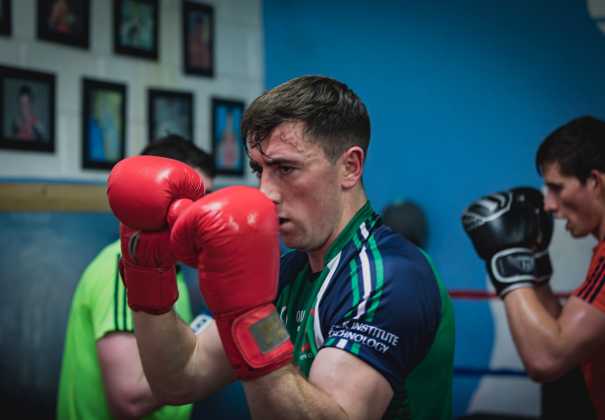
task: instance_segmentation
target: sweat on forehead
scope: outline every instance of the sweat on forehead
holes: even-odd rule
[[[279,125],[272,130],[269,135],[261,139],[248,137],[246,140],[246,144],[249,150],[256,149],[262,154],[265,154],[268,143],[277,141],[294,146],[297,150],[302,151],[301,145],[304,142],[314,143],[304,129],[305,126],[303,122],[286,122]]]

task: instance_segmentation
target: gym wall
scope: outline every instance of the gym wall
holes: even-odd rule
[[[246,104],[262,93],[264,75],[260,1],[229,0],[204,2],[214,6],[215,24],[215,76],[211,78],[188,75],[183,72],[181,1],[160,0],[159,55],[158,62],[128,56],[115,54],[113,50],[113,2],[105,0],[91,0],[90,45],[88,50],[66,46],[36,39],[36,0],[12,0],[13,34],[9,37],[0,36],[0,65],[29,69],[56,74],[56,151],[52,154],[0,150],[0,176],[4,178],[44,178],[104,182],[108,172],[81,168],[82,77],[127,84],[127,96],[126,155],[138,154],[147,143],[147,87],[193,92],[194,98],[194,142],[209,151],[211,146],[210,136],[211,130],[210,110],[211,97],[241,100]],[[234,178],[218,178],[218,183],[233,183]],[[255,178],[247,172],[245,182],[252,182]]]

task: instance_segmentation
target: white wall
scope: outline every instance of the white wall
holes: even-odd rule
[[[11,37],[0,37],[0,65],[4,65],[56,73],[56,137],[54,154],[36,152],[0,150],[0,179],[47,178],[65,180],[104,181],[109,171],[81,169],[81,78],[85,77],[127,84],[127,118],[126,155],[138,154],[147,142],[147,87],[192,91],[194,95],[194,109],[195,143],[210,151],[210,98],[214,96],[229,99],[243,100],[247,105],[263,91],[264,70],[263,65],[263,45],[260,0],[210,0],[203,2],[214,6],[215,20],[215,76],[211,78],[188,76],[183,73],[182,44],[181,0],[160,0],[160,56],[157,62],[113,54],[113,2],[109,0],[91,0],[90,46],[88,50],[37,40],[36,33],[36,0],[13,1],[13,32]],[[242,183],[242,179],[218,178],[217,184]],[[245,182],[251,183],[255,180],[246,166]]]

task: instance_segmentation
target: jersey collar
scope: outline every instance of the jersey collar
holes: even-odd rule
[[[369,201],[369,199],[356,213],[348,223],[330,247],[324,259],[324,268],[352,239],[363,222],[369,220],[374,214],[374,212]]]

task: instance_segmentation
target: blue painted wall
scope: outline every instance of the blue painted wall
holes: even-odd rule
[[[118,223],[111,213],[69,213],[47,212],[24,213],[4,212],[0,214],[0,230],[4,244],[0,257],[0,391],[6,411],[20,413],[22,418],[54,418],[56,399],[67,322],[72,297],[81,274],[85,268],[100,250],[118,237]],[[195,404],[192,418],[218,418],[249,419],[241,383],[234,383],[210,398]],[[184,271],[194,314],[207,311],[199,293],[196,270],[185,267]]]
[[[354,0],[345,2],[265,0],[263,4],[266,80],[267,88],[302,74],[322,74],[346,81],[362,98],[368,107],[372,121],[372,141],[366,166],[365,183],[374,207],[379,210],[394,199],[411,199],[426,208],[430,229],[428,248],[450,289],[485,288],[484,271],[461,227],[460,214],[469,202],[483,194],[523,184],[541,187],[541,181],[534,168],[534,152],[544,136],[568,119],[588,113],[605,118],[605,36],[591,19],[585,1],[547,0],[494,2],[465,0],[450,2],[431,0],[386,1]],[[489,360],[492,340],[492,321],[485,303],[456,302],[457,334],[456,366],[485,367]],[[467,377],[455,380],[455,414],[462,414],[477,383],[477,378]]]
[[[0,213],[0,231],[2,235],[3,245],[0,257],[0,391],[9,412],[13,409],[24,418],[53,418],[55,411],[55,403],[67,322],[71,299],[80,275],[86,266],[101,248],[114,240],[118,236],[117,224],[113,215],[106,213],[11,213]]]

